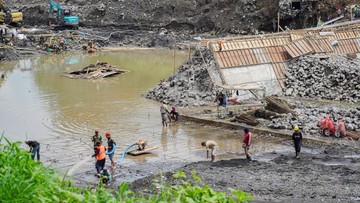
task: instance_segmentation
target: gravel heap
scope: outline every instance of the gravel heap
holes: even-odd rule
[[[302,57],[290,63],[286,71],[286,89],[285,96],[297,96],[311,98],[315,98],[333,100],[338,100],[352,102],[360,102],[360,60],[356,59],[352,60],[342,56],[325,59],[310,57]]]
[[[322,107],[309,106],[305,106],[298,101],[297,106],[294,110],[298,116],[294,116],[290,114],[284,114],[280,117],[271,119],[271,120],[260,119],[262,123],[270,128],[279,129],[292,129],[292,125],[296,124],[300,126],[304,132],[310,135],[319,135],[318,132],[319,127],[317,126],[319,121],[321,117],[326,116],[329,112],[334,118],[334,124],[336,124],[336,120],[341,117],[344,117],[346,129],[359,132],[360,130],[360,107],[352,108],[346,108],[322,106]]]
[[[212,104],[215,98],[216,90],[212,82],[209,74],[204,64],[199,50],[194,55],[192,60],[184,63],[178,70],[176,74],[163,81],[162,81],[153,88],[143,95],[146,98],[155,100],[166,104],[179,106],[180,107],[185,107],[202,106]],[[202,52],[204,59],[207,64],[213,65],[214,61],[210,52],[208,49],[202,50]]]

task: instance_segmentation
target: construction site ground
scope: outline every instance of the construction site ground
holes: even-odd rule
[[[230,129],[242,139],[242,129],[247,126],[254,134],[252,152],[254,161],[250,162],[245,158],[242,148],[238,149],[237,153],[241,152],[236,158],[228,159],[219,156],[218,160],[213,163],[206,161],[188,164],[174,171],[159,175],[137,180],[132,184],[132,188],[136,191],[144,193],[150,192],[157,189],[150,183],[165,181],[170,184],[180,183],[172,175],[175,171],[182,170],[191,178],[191,171],[196,171],[204,183],[219,191],[230,192],[229,188],[241,189],[253,194],[257,202],[356,202],[360,200],[359,186],[360,146],[358,141],[349,140],[305,134],[300,159],[296,159],[291,138],[293,130],[276,130],[270,129],[265,126],[250,126],[219,118],[216,105],[211,107],[197,107],[187,111],[183,111],[182,122],[195,122],[201,125],[207,125],[216,128]],[[228,111],[233,111],[261,107],[259,103],[230,106]],[[335,105],[329,101],[322,101],[317,105]],[[335,106],[350,106],[345,103],[336,103]],[[316,101],[303,100],[310,104]],[[278,146],[272,143],[280,144]]]

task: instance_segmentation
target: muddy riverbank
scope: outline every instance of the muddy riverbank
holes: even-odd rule
[[[166,180],[166,182],[174,184],[180,184],[179,180],[173,179],[172,174],[180,169],[185,172],[190,179],[192,171],[196,171],[203,182],[218,191],[222,191],[229,192],[228,188],[240,189],[251,193],[258,201],[283,202],[355,202],[360,199],[360,182],[358,178],[360,174],[359,168],[360,164],[359,152],[346,147],[323,147],[303,146],[303,152],[300,159],[294,159],[294,154],[292,151],[284,152],[279,152],[275,151],[257,156],[253,156],[255,161],[250,162],[240,156],[239,158],[228,160],[220,160],[213,163],[206,161],[199,162],[186,165],[176,170],[161,175],[148,177],[134,182],[131,187],[134,191],[147,194],[156,189],[153,185],[154,177],[157,181]]]

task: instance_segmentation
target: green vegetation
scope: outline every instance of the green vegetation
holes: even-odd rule
[[[0,137],[0,199],[2,203],[9,202],[60,202],[64,203],[69,202],[104,202],[108,203],[117,202],[125,202],[129,203],[136,202],[186,202],[190,203],[195,202],[246,202],[252,199],[252,195],[240,191],[231,189],[232,195],[228,195],[222,192],[216,192],[206,185],[202,185],[200,178],[193,171],[191,180],[185,182],[186,176],[185,172],[179,171],[172,176],[183,182],[178,185],[168,185],[163,181],[155,184],[156,191],[152,194],[144,196],[135,194],[133,191],[129,190],[127,183],[122,183],[119,187],[119,191],[111,191],[101,186],[92,190],[89,188],[83,189],[72,186],[71,182],[60,178],[54,171],[31,159],[29,153],[19,147],[20,142],[11,143],[7,138]],[[6,144],[2,144],[4,138]]]

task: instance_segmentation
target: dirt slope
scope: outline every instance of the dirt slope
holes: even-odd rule
[[[124,29],[143,29],[141,30],[165,28],[190,30],[195,32],[220,31],[229,31],[235,33],[247,33],[255,29],[268,30],[272,28],[272,20],[278,11],[279,0],[198,0],[194,1],[186,0],[179,1],[163,0],[111,0],[107,1],[89,0],[78,0],[70,1],[57,1],[64,7],[69,6],[73,9],[73,14],[78,15],[82,26],[91,27],[118,27]],[[31,25],[45,25],[48,16],[49,0],[15,0],[13,5],[23,10],[25,18],[25,23]]]

